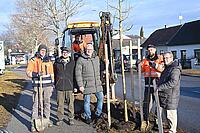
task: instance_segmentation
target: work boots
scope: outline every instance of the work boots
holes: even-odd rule
[[[92,123],[92,119],[90,118],[89,118],[85,120],[85,123],[88,124]]]
[[[33,120],[31,123],[31,131],[32,133],[36,132],[35,126]]]
[[[49,119],[48,123],[48,127],[52,127],[53,125],[51,121]]]
[[[56,123],[57,126],[60,126],[62,122],[62,120],[58,120]]]
[[[73,118],[70,118],[68,119],[69,125],[74,125],[74,119]]]
[[[149,121],[142,121],[141,126],[141,131],[143,132],[147,132],[149,127]]]

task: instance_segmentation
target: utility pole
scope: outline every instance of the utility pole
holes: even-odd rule
[[[121,4],[122,0],[119,0],[119,36],[120,42],[119,40],[120,44],[120,49],[121,61],[122,73],[122,77],[123,91],[124,105],[125,122],[129,121],[128,120],[127,104],[126,93],[126,84],[125,80],[124,65],[124,61],[122,51],[122,40],[123,42],[122,35],[122,6]]]

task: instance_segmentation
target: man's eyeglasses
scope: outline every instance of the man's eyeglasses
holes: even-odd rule
[[[70,52],[66,51],[61,52],[64,54],[68,54]]]
[[[173,57],[171,56],[167,57],[164,57],[164,59],[169,59]]]
[[[87,51],[92,51],[94,49],[87,49]]]

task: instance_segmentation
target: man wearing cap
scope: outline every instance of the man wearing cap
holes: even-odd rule
[[[95,112],[96,118],[97,121],[101,116],[103,104],[103,100],[104,96],[103,95],[103,91],[102,84],[100,78],[100,67],[99,58],[96,54],[92,43],[88,43],[86,47],[85,53],[81,54],[83,55],[79,57],[76,63],[75,73],[76,77],[76,80],[80,90],[84,95],[84,113],[85,121],[88,125],[89,124],[92,122],[91,116],[90,103],[90,98],[91,94],[95,94],[95,95],[97,99],[97,111]]]
[[[26,71],[28,77],[32,78],[33,93],[33,97],[32,116],[32,125],[31,130],[32,132],[36,131],[35,127],[34,126],[34,121],[39,118],[38,117],[39,112],[38,109],[38,99],[39,101],[38,95],[40,88],[40,76],[42,76],[43,97],[44,109],[44,115],[45,117],[48,121],[48,126],[52,126],[52,124],[50,122],[50,98],[52,94],[54,81],[53,65],[48,56],[47,51],[47,46],[43,44],[41,44],[38,48],[38,50],[35,55],[35,56],[31,58],[28,64]]]
[[[144,121],[146,122],[142,124],[146,125],[146,129],[148,128],[149,124],[149,114],[153,106],[153,104],[155,100],[153,84],[153,81],[155,78],[156,82],[157,82],[164,68],[163,67],[164,65],[162,56],[157,55],[156,48],[154,45],[149,45],[147,46],[148,54],[146,58],[142,60],[141,65],[141,70],[144,75],[145,80],[145,84],[144,99],[143,103]],[[154,126],[157,127],[157,123],[155,117],[154,120]]]
[[[67,120],[70,125],[72,125],[75,123],[73,122],[74,116],[74,96],[73,92],[74,86],[73,79],[73,75],[75,64],[74,59],[73,61],[70,57],[70,50],[66,47],[61,47],[61,57],[56,60],[54,64],[55,82],[55,87],[57,91],[57,105],[58,103],[57,114],[58,120],[56,124],[58,126],[61,124],[64,118],[64,104],[66,100],[68,107],[68,116]]]

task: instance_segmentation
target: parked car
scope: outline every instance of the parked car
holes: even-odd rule
[[[130,71],[130,60],[129,55],[123,55],[124,63],[124,71]],[[121,60],[120,55],[115,61],[115,67],[116,71],[121,72],[122,68],[121,67]]]
[[[5,65],[10,65],[10,59],[5,59]]]

